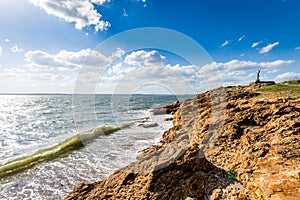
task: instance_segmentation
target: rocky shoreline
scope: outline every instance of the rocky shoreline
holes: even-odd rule
[[[300,96],[277,97],[273,94],[258,92],[252,87],[235,87],[226,92],[224,87],[198,95],[194,98],[181,103],[175,102],[169,111],[174,113],[173,127],[164,133],[161,146],[154,146],[143,151],[136,161],[128,166],[113,173],[108,179],[93,183],[81,183],[75,186],[74,190],[65,198],[66,200],[77,199],[205,199],[215,200],[226,199],[300,199]]]

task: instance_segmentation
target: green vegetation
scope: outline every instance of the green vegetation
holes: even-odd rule
[[[235,179],[237,177],[238,173],[236,169],[235,168],[231,168],[227,173],[228,174],[228,178],[231,179]]]
[[[225,90],[228,91],[232,91],[239,88],[244,88],[249,86],[246,85],[239,85],[235,86],[229,86],[225,87]]]
[[[292,81],[288,81],[280,83],[273,85],[267,86],[257,89],[257,91],[262,92],[275,92],[277,95],[292,96],[300,97],[300,80],[290,80]]]

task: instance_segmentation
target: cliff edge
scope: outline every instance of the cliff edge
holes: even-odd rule
[[[163,134],[162,145],[148,148],[138,157],[136,162],[113,173],[108,179],[93,183],[79,183],[65,199],[184,199],[208,199],[212,200],[227,199],[300,199],[300,81],[294,81],[263,87],[258,86],[221,88],[198,95],[179,104],[174,115],[173,122],[174,126]]]

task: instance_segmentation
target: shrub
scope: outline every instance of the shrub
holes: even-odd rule
[[[238,173],[236,169],[235,168],[231,168],[227,173],[228,174],[228,178],[231,179],[235,179],[237,177]]]

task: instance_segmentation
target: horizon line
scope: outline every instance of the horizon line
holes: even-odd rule
[[[126,93],[122,94],[104,93],[94,93],[96,94],[90,93],[77,93],[79,94],[71,93],[0,93],[0,95],[58,95],[56,96],[63,95],[170,95],[175,96],[192,95],[197,95],[195,94],[178,94],[160,93],[136,93],[132,94]]]

